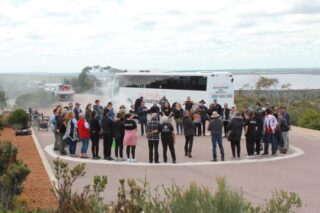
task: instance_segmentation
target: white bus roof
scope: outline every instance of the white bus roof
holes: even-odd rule
[[[116,73],[117,76],[124,76],[131,75],[129,76],[136,75],[140,75],[144,76],[146,75],[165,76],[201,76],[220,75],[232,75],[232,73],[231,72],[227,72],[201,71],[194,71],[196,72],[188,71],[166,71],[162,72],[156,71],[157,72],[147,71],[130,71],[126,72]]]

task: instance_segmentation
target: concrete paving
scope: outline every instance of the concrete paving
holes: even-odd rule
[[[148,154],[147,141],[145,137],[139,137],[136,155],[139,162],[145,162],[135,165],[134,163],[126,164],[110,163],[100,159],[98,164],[90,160],[86,162],[86,177],[79,179],[76,183],[76,189],[90,183],[95,175],[107,175],[109,180],[108,186],[104,194],[105,200],[112,200],[116,199],[120,178],[131,178],[144,179],[146,176],[152,188],[162,184],[167,186],[173,182],[179,185],[187,185],[194,181],[201,185],[209,187],[209,189],[214,191],[216,187],[214,179],[218,176],[225,176],[229,185],[235,189],[241,189],[246,197],[253,203],[263,203],[271,196],[271,192],[277,189],[293,192],[297,192],[303,199],[304,206],[301,212],[317,212],[320,208],[319,192],[320,188],[320,170],[315,164],[320,161],[320,157],[317,152],[320,148],[320,132],[298,128],[294,128],[290,133],[290,144],[297,148],[291,149],[287,155],[278,154],[276,158],[269,156],[264,160],[260,157],[256,157],[256,160],[231,160],[231,150],[229,142],[224,139],[224,146],[226,154],[226,163],[211,163],[212,156],[210,136],[205,136],[195,137],[193,153],[193,158],[188,158],[184,156],[184,137],[178,135],[176,145],[177,159],[178,165],[169,164],[163,165],[149,166],[148,159]],[[48,150],[52,148],[53,140],[53,136],[51,132],[41,131],[34,131],[46,155],[52,168],[52,161],[57,157]],[[71,166],[78,164],[80,159],[75,160],[71,158],[66,158]],[[241,156],[246,155],[245,141],[242,141],[241,148]],[[159,144],[160,160],[162,162],[162,146]],[[78,144],[77,153],[80,149],[80,144]],[[171,160],[169,152],[168,153],[168,160]],[[100,146],[102,151],[102,140]]]

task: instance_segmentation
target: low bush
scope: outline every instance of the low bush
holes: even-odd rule
[[[17,148],[7,141],[3,141],[5,142],[0,142],[0,206],[6,209],[10,209],[14,208],[14,204],[17,196],[21,193],[23,188],[23,184],[30,171],[26,165],[21,161],[17,160]]]
[[[23,126],[27,126],[27,124],[29,120],[29,116],[25,110],[21,109],[16,109],[16,110],[10,113],[8,117],[7,122],[12,126],[17,126],[15,125]]]

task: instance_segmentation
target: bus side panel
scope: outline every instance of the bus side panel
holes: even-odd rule
[[[202,91],[180,90],[159,89],[137,88],[131,88],[121,87],[119,91],[119,95],[123,101],[125,99],[127,100],[133,104],[137,98],[142,96],[143,97],[147,107],[151,107],[154,103],[159,103],[160,99],[165,95],[171,105],[175,102],[184,103],[188,96],[196,103],[203,99],[207,102],[207,98],[208,96],[206,91]]]
[[[217,99],[217,102],[222,105],[225,103],[227,103],[229,107],[233,106],[234,104],[234,94],[233,79],[232,75],[226,74],[216,74],[209,77],[208,78],[207,90],[209,94],[209,102],[212,103],[214,99]]]

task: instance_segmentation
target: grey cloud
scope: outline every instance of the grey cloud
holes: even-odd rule
[[[291,11],[289,11],[289,13],[306,14],[316,14],[320,13],[320,1],[318,0],[308,0],[306,1],[302,1],[302,2],[295,5]]]

